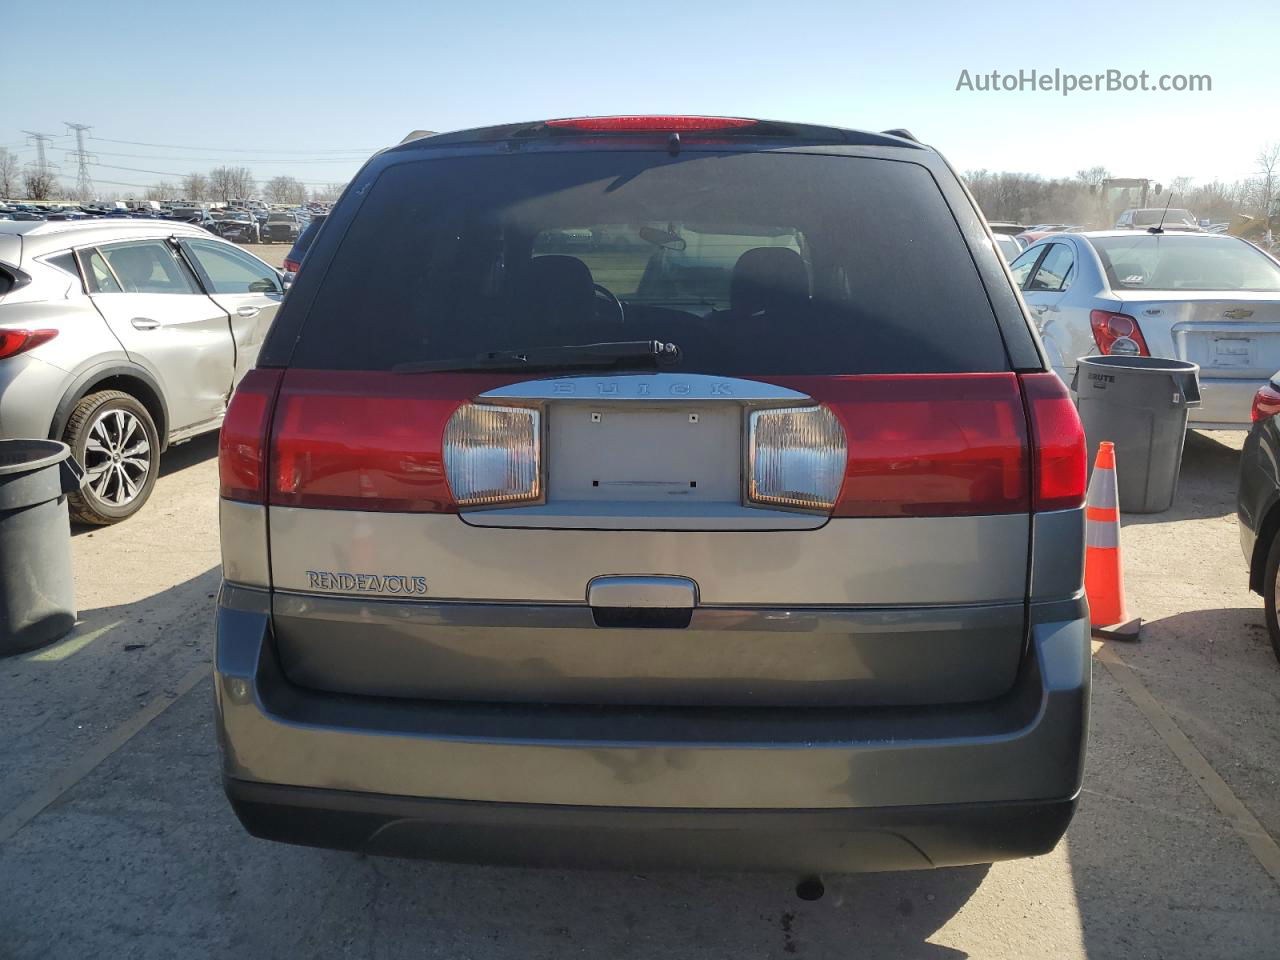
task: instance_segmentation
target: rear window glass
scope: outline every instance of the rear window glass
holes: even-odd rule
[[[1263,292],[1280,292],[1280,267],[1263,253],[1244,240],[1208,236],[1165,235],[1141,234],[1137,236],[1092,237],[1088,240],[1098,252],[1112,289],[1141,289],[1219,291],[1241,290]]]
[[[1163,222],[1167,224],[1174,223],[1181,223],[1196,224],[1195,217],[1186,209],[1170,209],[1166,211],[1162,208],[1134,210],[1133,221],[1134,225],[1155,225]]]
[[[964,239],[930,173],[919,165],[877,159],[776,153],[666,153],[601,151],[425,160],[389,167],[373,185],[323,277],[292,359],[297,367],[386,370],[401,362],[462,359],[488,352],[623,340],[668,340],[681,347],[681,370],[736,376],[803,374],[990,371],[1008,369],[997,325]]]

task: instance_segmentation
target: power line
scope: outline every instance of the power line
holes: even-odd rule
[[[170,171],[164,171],[107,164],[97,164],[100,168],[133,172],[138,172],[167,177],[172,177],[181,179],[186,177],[190,174]],[[298,181],[306,186],[325,186],[334,181]],[[256,180],[254,182],[267,182]]]
[[[98,137],[91,138],[103,142],[170,149],[193,150],[201,150],[211,152],[220,151],[224,153],[259,153],[268,152],[261,149],[236,148],[195,146],[141,142]],[[366,156],[384,147],[373,147],[371,148],[332,148],[320,150],[287,150],[269,151],[273,153],[307,155],[340,153],[345,152],[360,153]]]
[[[231,162],[240,163],[287,164],[329,164],[362,162],[368,158],[368,154],[321,158],[290,158],[269,156],[238,158]],[[227,156],[207,157],[187,157],[107,151],[97,151],[97,155],[152,160],[171,161],[183,163],[195,162],[228,163]]]

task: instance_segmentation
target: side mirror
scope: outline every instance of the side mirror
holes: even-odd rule
[[[272,293],[280,293],[283,285],[269,278],[264,278],[250,283],[248,288],[248,292],[269,294]]]

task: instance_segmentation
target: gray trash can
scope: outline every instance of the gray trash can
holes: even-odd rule
[[[0,656],[30,650],[60,638],[73,628],[76,618],[71,562],[70,533],[66,494],[79,488],[83,474],[66,444],[50,440],[0,440]]]
[[[1072,386],[1078,397],[1078,406],[1088,442],[1090,471],[1100,441],[1113,441],[1116,451],[1119,505],[1122,512],[1151,513],[1166,511],[1174,501],[1190,407],[1200,406],[1199,365],[1174,359],[1130,356],[1091,356],[1078,359]]]

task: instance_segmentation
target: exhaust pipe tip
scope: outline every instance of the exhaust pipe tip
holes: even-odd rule
[[[795,891],[798,898],[805,901],[816,901],[822,898],[825,892],[825,886],[821,877],[814,876],[804,878],[797,882]]]

